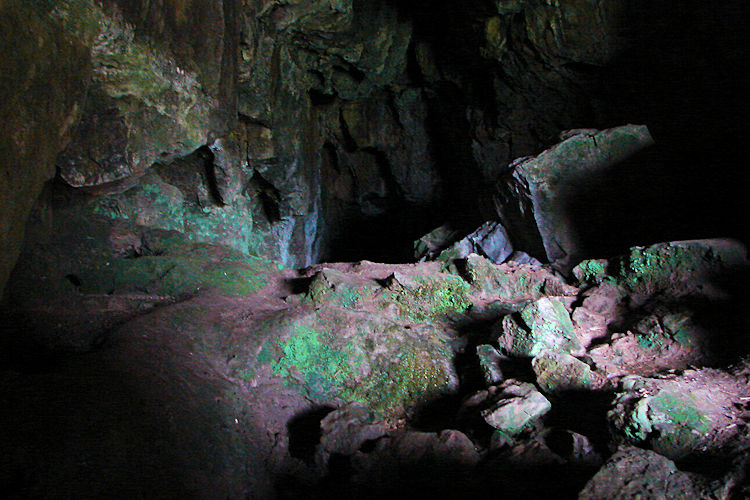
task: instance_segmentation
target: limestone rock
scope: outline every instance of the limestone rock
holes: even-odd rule
[[[72,186],[93,186],[114,182],[145,171],[156,160],[176,159],[210,142],[209,138],[227,133],[236,117],[236,62],[232,53],[237,47],[237,12],[232,2],[220,2],[206,6],[182,7],[179,12],[175,9],[150,9],[139,3],[111,1],[107,9],[91,1],[80,3],[65,1],[52,12],[65,29],[88,45],[93,69],[92,81],[81,121],[75,127],[71,143],[56,159],[61,178]]]
[[[455,258],[465,258],[472,254],[477,254],[482,256],[494,264],[501,264],[513,253],[513,249],[506,232],[501,224],[493,221],[488,221],[472,233],[455,243],[450,247],[443,251],[438,257],[439,260],[447,260]]]
[[[610,263],[605,259],[589,259],[581,262],[573,268],[572,273],[579,283],[584,284],[601,284],[603,280],[607,277],[607,270]]]
[[[720,370],[704,369],[698,370],[686,370],[682,375],[665,378],[629,378],[623,381],[622,388],[624,392],[618,394],[608,415],[613,435],[617,441],[640,446],[646,446],[663,455],[675,460],[681,459],[696,453],[710,453],[739,444],[745,438],[740,438],[744,433],[736,424],[741,411],[737,403],[747,391],[746,386],[731,375]]]
[[[495,201],[497,212],[515,247],[542,261],[555,262],[568,271],[587,255],[578,236],[578,222],[567,208],[577,189],[582,189],[613,166],[652,144],[653,140],[646,126],[627,125],[590,134],[575,135],[535,157],[520,159],[513,163],[509,171],[498,181]]]
[[[513,251],[507,260],[513,262],[520,264],[525,264],[533,266],[540,266],[543,264],[538,260],[526,253],[521,251]]]
[[[459,270],[475,290],[488,299],[495,299],[505,304],[525,305],[525,302],[536,300],[546,295],[557,296],[566,296],[576,293],[576,289],[568,285],[561,279],[548,270],[530,265],[524,264],[508,263],[500,265],[494,264],[484,257],[471,253],[462,264],[463,269]]]
[[[513,356],[526,356],[533,357],[538,355],[545,350],[557,350],[571,354],[581,353],[583,349],[575,334],[573,325],[564,304],[558,297],[543,297],[530,304],[518,313],[506,316],[496,327],[500,326],[502,330],[499,340],[501,346],[505,347],[506,351]]]
[[[213,180],[215,183],[219,202],[225,205],[231,204],[236,201],[241,194],[247,182],[242,166],[246,162],[246,158],[243,154],[240,144],[231,136],[221,138],[217,139],[208,147],[213,156],[212,167]]]
[[[488,386],[497,384],[503,381],[503,375],[498,363],[502,358],[501,354],[491,345],[484,344],[477,346],[476,351],[480,366],[485,382]]]
[[[737,241],[725,239],[710,239],[669,242],[657,244],[646,247],[632,247],[629,253],[617,260],[617,266],[613,272],[616,281],[629,291],[634,302],[640,305],[654,295],[659,295],[662,299],[671,298],[675,299],[687,295],[701,295],[710,299],[721,299],[727,296],[714,282],[728,279],[730,273],[747,268],[750,264],[747,259],[747,250],[743,244]]]
[[[143,176],[137,185],[123,192],[101,196],[91,203],[90,207],[93,213],[112,219],[129,221],[149,228],[179,231],[192,241],[224,245],[248,255],[258,255],[257,241],[258,237],[257,231],[253,231],[253,220],[256,216],[246,197],[238,196],[233,203],[223,203],[213,189],[211,180],[206,177],[206,168],[210,168],[210,158],[204,158],[198,153],[165,167],[153,169]],[[226,191],[227,201],[231,195]]]
[[[651,451],[633,447],[621,447],[588,483],[579,495],[579,499],[586,500],[639,498],[644,499],[672,499],[676,500],[685,498],[706,499],[715,498],[709,481],[701,476],[680,471],[671,460]]]
[[[363,302],[373,297],[382,288],[375,283],[363,281],[346,273],[329,268],[324,268],[315,274],[308,288],[307,297],[317,304],[335,304],[345,308],[356,309],[362,306]]]
[[[0,229],[0,291],[1,295],[22,246],[25,222],[46,181],[54,176],[54,157],[69,141],[72,128],[80,116],[91,68],[87,48],[77,35],[68,32],[49,14],[48,9],[38,9],[23,0],[3,1],[0,7],[0,52],[5,55],[0,59],[0,119],[5,126],[0,138]]]
[[[316,451],[316,461],[319,466],[326,466],[331,455],[336,454],[348,456],[352,455],[360,449],[365,442],[386,436],[388,429],[385,424],[377,421],[373,412],[361,404],[354,402],[330,412],[320,423],[321,438]]]
[[[488,408],[482,411],[482,416],[488,424],[504,434],[511,436],[518,434],[530,427],[551,409],[551,404],[541,393],[536,390],[532,384],[525,383],[514,380],[509,380],[500,386],[499,399]]]
[[[459,492],[470,486],[466,478],[480,461],[480,455],[472,441],[462,432],[450,428],[439,432],[419,432],[415,431],[397,432],[378,440],[371,451],[367,453],[357,453],[351,458],[352,480],[361,496],[363,487],[368,489],[368,493],[385,491],[397,496],[403,492],[404,485],[392,485],[393,478],[402,476],[405,471],[420,471],[409,479],[409,488],[419,484],[421,490],[428,488],[436,488],[443,492]]]
[[[383,317],[364,311],[354,311],[332,304],[325,304],[312,311],[280,318],[269,317],[256,324],[253,329],[255,347],[248,346],[246,353],[234,362],[237,372],[245,374],[249,383],[259,383],[272,377],[291,389],[320,404],[328,404],[344,401],[360,401],[387,418],[396,419],[412,414],[419,406],[457,390],[458,380],[452,361],[453,354],[447,334],[432,324],[410,325],[395,321],[383,321]]]
[[[554,351],[542,351],[531,361],[538,385],[546,392],[551,393],[570,390],[589,390],[601,387],[605,381],[601,375],[593,371],[589,365],[568,354]]]
[[[447,274],[432,275],[424,276],[403,274],[397,272],[386,278],[386,289],[375,299],[381,309],[390,308],[394,309],[399,320],[416,323],[433,322],[458,317],[467,312],[472,303],[469,297],[470,291],[469,285],[458,276]]]
[[[436,228],[428,233],[424,235],[414,242],[414,256],[417,261],[434,260],[441,252],[452,244],[459,236],[456,230],[446,224]]]

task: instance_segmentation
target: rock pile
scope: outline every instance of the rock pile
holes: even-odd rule
[[[502,488],[518,497],[533,497],[560,490],[587,498],[617,498],[616,482],[607,478],[617,466],[642,477],[642,492],[651,484],[685,491],[743,494],[743,457],[747,449],[750,388],[745,331],[748,323],[740,276],[749,268],[743,246],[728,240],[684,241],[634,248],[620,257],[584,261],[573,269],[574,280],[567,281],[549,267],[511,262],[499,264],[473,253],[464,258],[399,265],[367,262],[317,265],[298,271],[281,271],[225,248],[191,242],[179,233],[115,221],[92,211],[95,205],[68,206],[54,240],[27,246],[10,282],[9,309],[25,328],[12,335],[11,353],[39,345],[59,359],[43,377],[12,376],[5,379],[2,392],[10,397],[30,391],[51,400],[52,412],[62,412],[66,404],[47,393],[60,376],[85,403],[68,417],[75,427],[93,419],[98,423],[65,453],[32,444],[54,440],[46,418],[20,399],[2,413],[2,429],[31,429],[6,448],[4,470],[18,472],[15,461],[36,472],[18,488],[30,488],[65,477],[71,492],[86,492],[61,469],[53,476],[24,459],[32,448],[33,463],[49,464],[71,452],[92,464],[82,480],[112,488],[121,486],[119,478],[96,473],[111,466],[122,437],[134,433],[146,439],[163,425],[150,419],[164,408],[191,407],[166,439],[172,451],[189,449],[204,458],[221,456],[222,476],[200,476],[201,461],[187,465],[194,477],[191,487],[240,491],[249,474],[260,495],[328,497],[358,491],[399,496],[429,490],[455,497],[487,487]],[[110,428],[99,412],[126,411],[118,396],[100,409],[88,384],[92,373],[106,386],[114,379],[148,392],[165,384],[169,391],[146,397],[123,424],[127,428],[104,443],[112,454],[103,454],[94,437]],[[158,447],[127,462],[137,469],[167,453]],[[156,470],[140,482],[153,488],[161,471]],[[195,441],[195,429],[204,429],[206,440]]]

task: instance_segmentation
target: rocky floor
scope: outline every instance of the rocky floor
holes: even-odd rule
[[[740,244],[720,240],[680,242],[633,248],[626,256],[580,263],[568,279],[543,266],[510,262],[499,266],[475,254],[463,259],[395,265],[368,262],[323,264],[300,270],[280,270],[224,248],[187,241],[176,233],[101,220],[70,208],[55,235],[28,245],[14,274],[3,308],[3,367],[0,376],[0,485],[12,497],[126,497],[265,498],[410,497],[427,493],[444,497],[571,498],[746,498],[750,493],[747,458],[750,387],[745,250]]]

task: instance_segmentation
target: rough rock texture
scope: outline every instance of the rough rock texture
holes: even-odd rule
[[[489,408],[483,410],[482,415],[486,422],[503,434],[512,436],[520,433],[527,429],[551,409],[551,404],[541,393],[534,389],[533,385],[512,380],[508,380],[500,386],[497,395],[493,397],[494,401]]]
[[[663,148],[622,175],[618,173],[604,183],[616,191],[613,221],[623,230],[600,244],[613,254],[639,241],[655,241],[653,228],[664,230],[662,239],[694,237],[689,224],[700,224],[699,236],[706,236],[721,218],[708,209],[714,201],[738,207],[742,184],[732,187],[738,196],[715,195],[728,185],[719,174],[706,181],[701,166],[735,165],[743,157],[726,123],[745,124],[743,100],[733,98],[743,84],[721,68],[744,68],[745,62],[734,48],[744,46],[740,21],[746,6],[735,0],[714,8],[695,1],[675,21],[672,9],[639,1],[554,2],[469,0],[469,6],[443,1],[431,3],[349,0],[298,2],[254,1],[205,3],[179,0],[160,1],[65,1],[3,2],[4,53],[14,54],[3,62],[3,119],[9,125],[2,168],[22,174],[4,178],[3,222],[6,276],[20,246],[22,224],[43,182],[53,176],[53,155],[62,179],[93,193],[119,192],[139,182],[139,176],[156,162],[168,163],[204,147],[213,154],[212,179],[218,200],[233,214],[236,201],[244,195],[255,206],[252,231],[263,252],[293,268],[322,260],[406,260],[416,237],[448,220],[465,235],[492,215],[491,188],[513,158],[534,154],[555,142],[560,130],[631,122],[646,123],[656,131]],[[597,189],[577,199],[584,211],[602,190]],[[720,116],[714,97],[735,115],[732,121]],[[692,85],[682,85],[671,75],[683,69]],[[652,211],[673,210],[669,217],[646,217]],[[593,228],[585,243],[602,242]],[[33,135],[34,148],[19,146]],[[54,133],[39,132],[49,124]]]
[[[0,117],[7,132],[0,134],[0,257],[0,294],[4,286],[21,248],[24,234],[24,225],[44,182],[54,175],[54,158],[69,140],[72,128],[80,116],[91,67],[85,45],[42,12],[27,8],[26,1],[5,1],[0,6],[0,28],[3,33],[0,49],[4,55],[0,64]]]
[[[532,368],[536,376],[536,381],[544,391],[550,393],[560,391],[593,389],[601,387],[604,383],[603,377],[599,374],[593,372],[590,366],[567,353],[556,351],[545,350],[540,352],[532,361]]]
[[[0,478],[5,490],[32,497],[46,490],[75,497],[113,491],[142,496],[167,491],[189,495],[269,498],[396,495],[428,492],[457,498],[490,490],[533,498],[554,493],[577,494],[618,444],[633,444],[674,459],[716,480],[716,491],[743,493],[750,381],[746,360],[736,356],[720,367],[682,370],[690,346],[676,342],[669,357],[657,345],[625,346],[621,355],[614,352],[619,340],[610,331],[624,325],[670,331],[669,315],[701,320],[692,308],[680,309],[670,300],[691,289],[693,302],[701,288],[688,277],[630,303],[627,273],[579,287],[568,284],[548,268],[511,263],[498,266],[477,255],[444,263],[394,264],[359,263],[318,265],[298,271],[280,270],[270,263],[224,247],[191,241],[183,232],[138,225],[140,213],[133,221],[95,213],[101,197],[80,200],[80,191],[50,190],[51,198],[33,216],[25,249],[12,277],[3,311],[6,318],[0,391],[9,403],[0,412],[4,448]],[[662,245],[651,276],[673,275],[675,259],[686,259],[684,243]],[[718,295],[704,287],[711,297],[702,307],[720,307],[738,292],[730,286]],[[586,332],[578,308],[598,315],[596,336]],[[741,326],[747,318],[742,300],[725,313]],[[641,353],[638,364],[628,361],[633,352]],[[45,227],[51,223],[58,229],[51,238]],[[513,323],[499,336],[495,326]]]
[[[734,170],[747,159],[742,140],[748,120],[746,2],[687,0],[679,10],[664,2],[631,1],[453,0],[255,0],[231,1],[1,0],[0,181],[0,285],[6,289],[0,305],[0,491],[11,497],[331,498],[336,497],[575,497],[621,442],[679,459],[678,468],[707,475],[714,497],[748,498],[748,267],[742,246],[728,241],[698,240],[648,246],[654,241],[748,234],[742,223],[747,189]],[[595,131],[619,123],[646,123],[659,144],[613,168],[572,195],[567,184],[575,175],[544,175],[540,185],[556,186],[535,208],[554,207],[554,217],[531,221],[533,240],[500,265],[509,248],[494,230],[475,235],[463,257],[416,265],[372,263],[411,259],[413,241],[441,224],[456,231],[449,244],[497,216],[491,202],[498,179],[512,178],[511,160],[548,150],[580,159],[584,152],[603,159],[607,137],[636,127]],[[683,475],[650,452],[633,452],[635,495],[668,495],[639,478],[669,479],[700,497],[702,480]],[[570,282],[540,262],[559,249],[544,239],[550,224],[570,229],[558,246],[576,243],[559,270],[591,257],[575,268]],[[592,489],[619,484],[609,465]],[[357,264],[314,264],[336,258]]]
[[[724,447],[736,445],[742,439],[736,418],[734,404],[746,397],[747,387],[729,374],[716,370],[686,370],[682,375],[656,379],[626,378],[621,385],[626,392],[619,393],[609,414],[613,431],[618,439],[631,444],[644,445],[663,455],[675,460],[683,458],[693,453],[715,454]]]
[[[709,481],[697,475],[680,471],[672,461],[656,453],[632,447],[622,447],[589,482],[579,495],[579,499],[677,499],[686,498],[705,499],[716,498]]]
[[[572,207],[580,193],[596,189],[610,169],[641,150],[653,144],[653,140],[646,126],[631,125],[602,131],[589,130],[577,131],[558,145],[535,157],[516,160],[505,175],[498,182],[495,201],[499,217],[510,234],[514,247],[546,262],[555,262],[560,268],[569,270],[588,255],[581,237],[582,226],[593,223],[586,215]],[[595,213],[603,207],[589,206],[581,209]]]
[[[539,355],[546,349],[557,350],[568,353],[579,353],[583,350],[574,332],[574,328],[564,304],[559,298],[542,297],[526,307],[515,315],[508,315],[498,325],[501,329],[499,341],[508,353],[517,356],[526,356],[533,357]]]
[[[491,221],[482,225],[476,230],[439,254],[438,260],[446,260],[458,258],[466,258],[472,253],[480,255],[486,258],[491,262],[495,264],[501,264],[513,253],[513,249],[506,231],[500,223]]]
[[[185,155],[227,133],[236,120],[237,32],[238,13],[234,2],[217,2],[209,5],[191,1],[172,0],[161,9],[150,9],[147,4],[111,0],[102,4],[91,2],[59,2],[48,15],[60,22],[62,27],[88,47],[92,68],[92,75],[81,119],[75,127],[71,142],[56,160],[61,178],[73,187],[94,186],[113,182],[144,172],[156,159],[167,160]]]

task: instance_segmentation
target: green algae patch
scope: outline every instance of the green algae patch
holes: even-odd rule
[[[288,340],[279,344],[281,351],[281,357],[269,363],[275,375],[297,382],[304,387],[311,397],[321,399],[329,399],[341,394],[346,394],[352,391],[346,386],[352,381],[354,373],[362,362],[361,356],[358,356],[353,346],[335,347],[334,340],[329,332],[324,333],[296,323]]]
[[[435,277],[419,276],[404,276],[396,273],[391,278],[381,306],[394,303],[398,309],[398,315],[401,320],[416,323],[427,323],[441,320],[465,313],[472,303],[469,297],[470,289],[469,285],[458,276],[443,274]]]
[[[161,296],[175,296],[192,293],[204,289],[212,289],[228,295],[249,295],[265,286],[268,276],[275,272],[271,263],[258,258],[244,255],[229,248],[201,243],[197,244],[189,242],[179,233],[154,230],[147,230],[148,243],[130,255],[121,256],[101,254],[88,263],[87,267],[76,274],[80,283],[79,292],[88,294],[142,293]]]
[[[631,249],[629,254],[620,261],[619,278],[621,283],[631,290],[643,289],[649,293],[654,293],[676,281],[682,281],[701,266],[702,257],[689,249],[669,245],[661,247],[636,247]]]
[[[592,259],[588,260],[585,260],[578,264],[572,271],[572,272],[580,284],[597,285],[602,283],[608,276],[608,271],[609,262],[605,259]]]
[[[375,282],[370,283],[357,278],[353,278],[343,272],[328,268],[324,268],[314,276],[308,288],[306,299],[316,304],[333,304],[350,309],[357,309],[363,306],[365,302],[375,294],[380,288]]]
[[[707,293],[715,287],[714,281],[723,274],[730,273],[738,268],[747,266],[746,250],[740,243],[729,240],[693,240],[658,244],[647,247],[633,247],[627,255],[619,259],[618,268],[614,277],[619,284],[636,295],[648,296],[660,293],[667,293],[674,296],[696,293]]]
[[[360,402],[389,419],[399,419],[409,416],[424,403],[456,389],[457,379],[452,363],[452,351],[442,331],[427,325],[406,328],[402,325],[383,318],[373,317],[371,313],[354,312],[333,304],[326,304],[305,317],[290,321],[271,321],[259,326],[254,335],[266,338],[257,348],[257,354],[237,370],[237,375],[255,383],[269,375],[280,378],[286,386],[303,394],[306,398],[320,402]]]
[[[404,346],[405,348],[392,360],[382,360],[374,368],[373,374],[351,393],[355,400],[365,403],[371,408],[387,415],[402,414],[407,413],[415,407],[445,393],[451,384],[451,375],[440,362],[436,362],[428,352],[424,352]]]
[[[674,459],[683,457],[698,449],[704,439],[713,429],[711,419],[700,410],[692,395],[688,394],[680,394],[663,390],[654,395],[635,399],[630,394],[620,395],[616,401],[620,408],[610,412],[610,418],[625,440],[634,444],[649,444],[657,452]],[[623,412],[621,408],[630,408]]]
[[[239,197],[235,202],[220,207],[203,200],[203,205],[189,201],[191,197],[176,186],[164,181],[155,172],[148,172],[138,185],[124,192],[101,197],[91,204],[91,209],[95,214],[116,220],[124,220],[148,227],[182,232],[190,240],[197,243],[209,243],[223,245],[246,254],[251,254],[257,251],[259,235],[253,231],[253,216],[250,202],[245,197]],[[207,190],[203,185],[197,185],[198,190]]]

